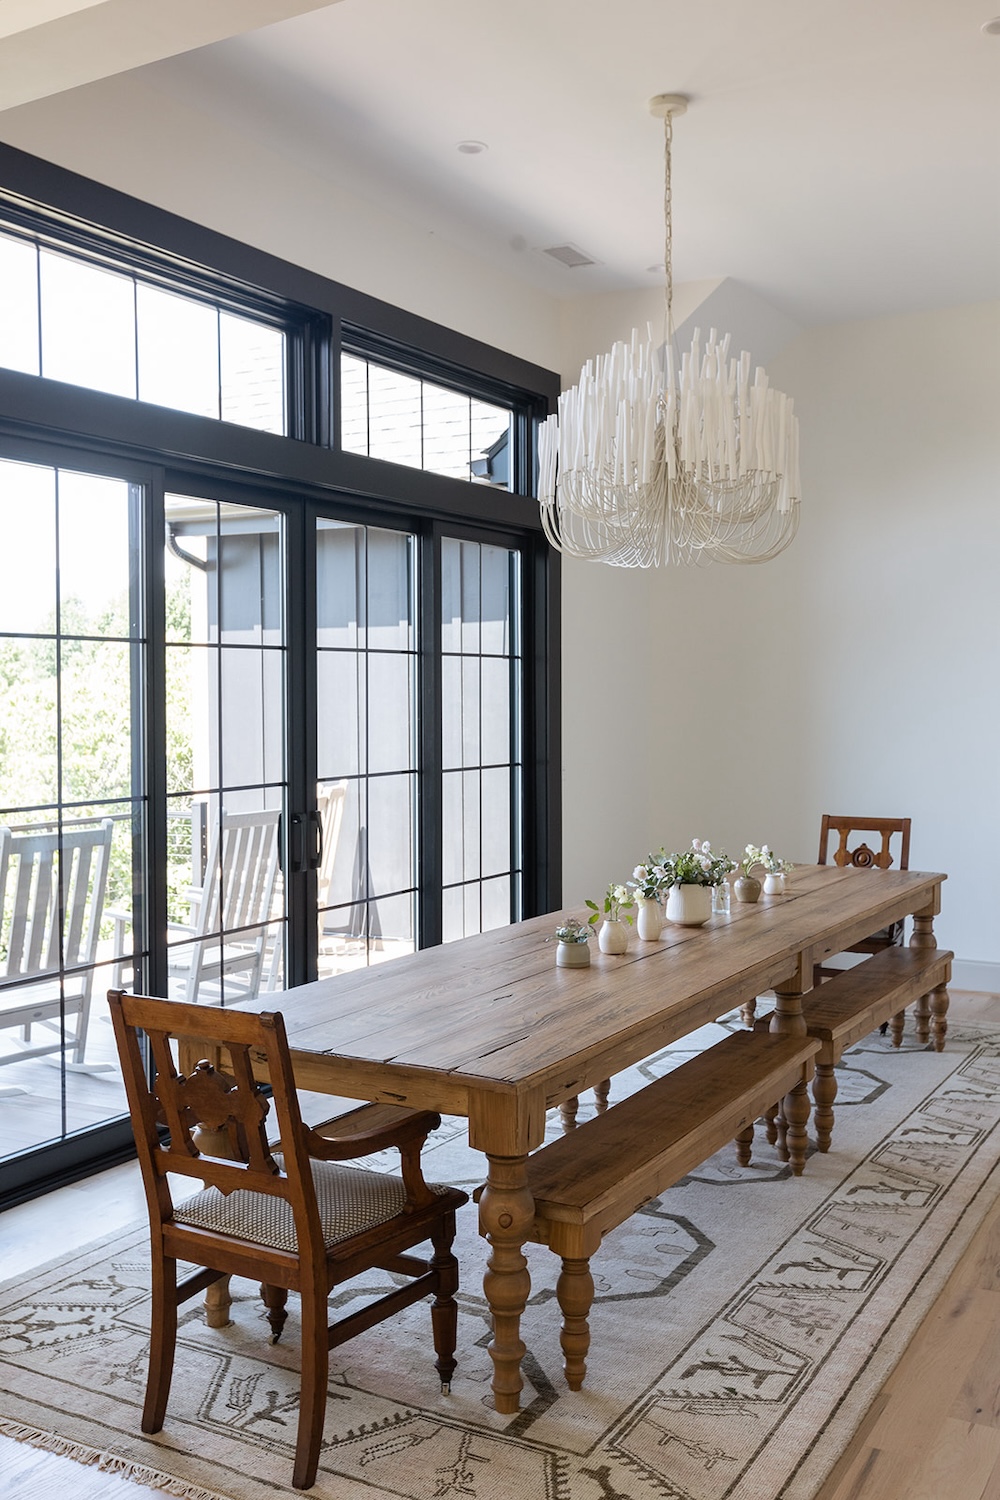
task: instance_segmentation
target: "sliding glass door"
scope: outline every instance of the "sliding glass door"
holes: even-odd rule
[[[118,978],[132,912],[143,912],[136,930],[148,931],[143,870],[148,818],[144,714],[148,664],[143,591],[143,484],[118,476],[0,458],[0,524],[7,562],[0,596],[0,890],[0,1102],[5,1157],[106,1124],[126,1109],[103,995]]]

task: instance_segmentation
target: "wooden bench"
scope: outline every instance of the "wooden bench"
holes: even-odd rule
[[[835,1068],[845,1049],[888,1021],[892,1026],[894,1046],[900,1045],[905,1007],[927,995],[933,995],[936,1038],[943,1042],[947,993],[953,955],[949,950],[890,947],[832,978],[804,996],[803,1007],[809,1036],[820,1042],[813,1085],[815,1127],[819,1151],[828,1151],[831,1142],[837,1086]]]
[[[588,1262],[608,1230],[616,1227],[735,1137],[739,1162],[745,1166],[750,1160],[754,1121],[773,1100],[808,1078],[819,1043],[812,1038],[743,1031],[732,1035],[559,1139],[538,1149],[528,1160],[528,1184],[535,1201],[535,1216],[530,1238],[563,1257],[556,1290],[563,1321],[560,1338],[569,1388],[579,1391],[584,1380],[590,1339],[588,1318],[595,1290]]]

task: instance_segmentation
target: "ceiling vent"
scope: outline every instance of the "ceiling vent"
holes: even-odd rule
[[[571,244],[563,244],[545,248],[544,253],[568,268],[574,269],[579,267],[595,265],[596,261],[577,247]]]

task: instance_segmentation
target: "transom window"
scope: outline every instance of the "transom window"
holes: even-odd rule
[[[0,366],[278,434],[286,433],[286,335],[281,329],[221,307],[18,237],[0,233]]]
[[[503,489],[510,489],[510,410],[350,353],[341,356],[341,444],[342,450]]]

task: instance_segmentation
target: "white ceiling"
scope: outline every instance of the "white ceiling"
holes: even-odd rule
[[[321,172],[561,297],[654,285],[662,258],[662,130],[645,108],[648,97],[663,90],[689,93],[692,105],[674,129],[675,280],[734,279],[795,320],[809,324],[1000,298],[1000,37],[981,33],[1000,0],[342,0],[206,46],[201,34],[183,55],[175,37],[154,66],[159,87],[175,87]],[[540,252],[569,241],[599,262],[593,267],[565,270]],[[470,138],[488,143],[481,155],[461,155],[456,144]],[[258,24],[270,6],[255,0]]]

